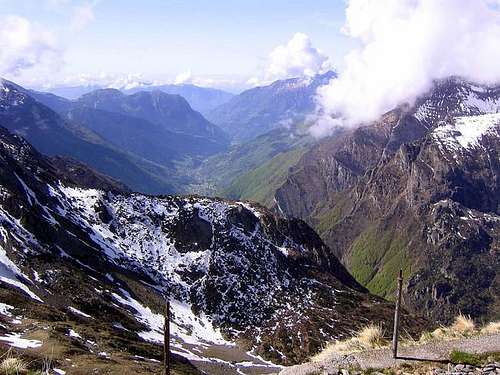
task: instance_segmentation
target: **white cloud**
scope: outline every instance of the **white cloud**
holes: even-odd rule
[[[46,88],[57,87],[84,86],[97,86],[109,88],[124,89],[130,89],[142,86],[146,86],[154,83],[150,80],[146,79],[143,74],[136,73],[124,74],[118,74],[103,72],[95,74],[82,74],[67,76],[59,80],[52,80],[48,82],[41,83],[41,86]]]
[[[73,8],[73,13],[71,19],[70,26],[71,24],[71,29],[75,31],[79,31],[85,28],[89,24],[95,20],[94,7],[96,6],[96,2],[85,2],[85,3],[78,5]]]
[[[174,82],[176,84],[183,84],[192,83],[193,78],[191,70],[187,70],[187,71],[181,73],[176,76]]]
[[[36,67],[43,71],[43,67],[57,67],[61,62],[61,53],[57,46],[56,40],[53,34],[39,26],[33,24],[28,20],[22,17],[12,15],[0,16],[0,75],[16,76],[26,70]]]
[[[344,30],[346,34],[360,42],[361,47],[346,55],[345,68],[338,79],[318,90],[321,110],[331,117],[342,113],[344,124],[350,125],[372,120],[403,102],[410,102],[430,88],[433,80],[456,74],[479,82],[496,82],[500,80],[500,12],[497,6],[492,5],[499,0],[349,0],[346,10],[346,24]]]
[[[261,77],[253,77],[246,82],[251,85],[264,84],[280,79],[307,76],[312,76],[316,74],[324,72],[332,67],[327,56],[318,49],[314,47],[309,37],[303,33],[297,33],[284,45],[277,46],[269,55],[266,68]]]

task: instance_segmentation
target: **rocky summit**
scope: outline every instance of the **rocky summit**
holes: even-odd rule
[[[323,140],[306,153],[290,172],[287,180],[275,194],[276,210],[290,217],[300,217],[312,225],[331,249],[331,256],[339,257],[356,279],[373,293],[389,297],[395,288],[395,279],[399,269],[403,269],[405,277],[405,303],[410,308],[442,322],[450,321],[459,311],[477,318],[498,318],[500,313],[499,277],[500,195],[500,87],[474,84],[458,77],[435,82],[435,86],[412,105],[402,105],[371,124],[364,124],[354,130],[339,130],[334,136]]]
[[[149,196],[130,192],[121,185],[74,162],[46,158],[33,149],[26,141],[2,128],[0,132],[0,270],[2,307],[0,340],[13,345],[42,346],[57,342],[63,346],[55,359],[63,367],[65,355],[77,366],[83,358],[110,361],[123,365],[140,357],[147,370],[135,369],[140,373],[148,373],[160,357],[163,334],[163,314],[166,297],[170,299],[172,312],[172,352],[179,369],[188,368],[185,359],[206,369],[222,365],[229,374],[245,367],[270,370],[281,364],[298,363],[319,350],[327,341],[346,336],[370,320],[390,325],[392,309],[390,304],[366,292],[345,269],[313,230],[301,220],[283,218],[256,204],[192,196]],[[404,315],[403,324],[417,330],[423,321]],[[78,173],[67,172],[64,168],[75,168]]]

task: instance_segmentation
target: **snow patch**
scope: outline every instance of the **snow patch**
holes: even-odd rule
[[[12,313],[8,310],[14,309],[14,307],[10,305],[3,303],[0,302],[0,314],[5,316],[12,317]]]
[[[498,129],[500,124],[500,113],[493,113],[474,116],[464,116],[455,118],[454,123],[447,123],[438,127],[433,132],[431,136],[447,149],[451,150],[468,149],[474,148],[480,145],[480,141],[483,136]]]
[[[41,346],[42,342],[38,340],[33,340],[25,339],[21,338],[21,335],[16,333],[11,333],[4,336],[0,337],[0,341],[2,341],[6,342],[9,346],[21,349],[33,348],[37,348]]]
[[[68,334],[69,337],[76,338],[80,338],[80,339],[82,338],[80,334],[79,334],[75,331],[73,329],[69,329]]]
[[[11,285],[22,290],[29,296],[33,299],[43,303],[43,301],[24,284],[17,279],[18,276],[24,279],[29,280],[21,271],[7,256],[5,249],[0,245],[0,281]],[[0,226],[0,239],[5,239],[6,237],[4,228]]]
[[[82,316],[86,318],[92,318],[91,315],[85,313],[71,306],[68,306],[68,309],[75,314]]]

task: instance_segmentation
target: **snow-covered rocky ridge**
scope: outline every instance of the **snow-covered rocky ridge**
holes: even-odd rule
[[[444,121],[448,119],[463,116],[474,116],[491,113],[496,113],[500,112],[500,87],[476,84],[457,77],[453,77],[447,79],[435,82],[434,86],[430,92],[422,96],[416,103],[413,109],[414,116],[420,121],[424,123],[430,128],[435,127],[440,121]]]
[[[372,123],[346,130],[313,146],[299,161],[275,195],[276,206],[286,215],[301,218],[315,225],[333,254],[342,259],[354,276],[374,293],[392,297],[399,267],[407,270],[407,307],[446,324],[460,312],[481,319],[498,319],[500,299],[498,277],[500,258],[498,247],[500,232],[500,86],[474,84],[463,79],[453,77],[435,82],[430,89],[413,103],[402,104]]]
[[[265,367],[267,363],[243,353],[250,351],[279,363],[296,363],[315,352],[327,341],[345,335],[368,320],[384,321],[392,316],[390,305],[364,292],[336,259],[327,255],[327,248],[315,233],[301,220],[284,220],[263,208],[249,203],[224,201],[193,196],[181,197],[170,196],[156,197],[83,188],[67,177],[23,140],[0,128],[0,237],[1,297],[17,295],[15,299],[27,314],[40,308],[56,309],[58,313],[94,325],[105,326],[138,342],[161,343],[163,324],[162,310],[167,294],[172,302],[172,342],[176,353],[195,362],[214,362],[214,348],[235,348],[246,356],[242,361]],[[5,328],[5,337],[14,332]],[[1,300],[11,306],[15,303]],[[96,342],[97,337],[86,341]]]
[[[439,125],[432,133],[434,140],[441,145],[443,149],[456,152],[468,150],[475,148],[482,147],[481,139],[486,136],[500,136],[500,113],[489,113],[477,115],[457,117],[450,121]]]
[[[487,142],[482,142],[483,137],[500,137],[500,87],[475,84],[460,78],[454,77],[436,83],[432,91],[417,102],[414,111],[414,117],[430,131],[431,139],[438,144],[442,153],[451,154],[456,161],[459,156],[474,149],[482,148]]]

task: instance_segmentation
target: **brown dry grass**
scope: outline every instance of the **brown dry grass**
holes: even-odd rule
[[[500,333],[500,321],[495,321],[497,322],[491,322],[482,328],[480,332],[483,334],[493,334]]]
[[[346,354],[371,349],[381,348],[387,345],[388,341],[384,337],[384,333],[381,327],[377,325],[369,325],[360,330],[352,337],[348,339],[337,341],[329,345],[321,352],[312,358],[312,361],[320,361],[334,353],[339,354]]]
[[[413,346],[426,343],[432,341],[442,341],[471,336],[500,333],[500,321],[492,322],[481,328],[477,327],[471,318],[460,313],[449,327],[441,327],[431,332],[424,332],[419,339],[412,338],[409,334],[401,338],[401,346]],[[384,338],[384,333],[380,326],[370,325],[357,332],[350,338],[343,340],[339,340],[327,345],[325,349],[311,358],[311,361],[318,362],[336,354],[341,355],[372,349],[384,348],[389,346],[390,342]]]
[[[448,327],[440,327],[431,332],[427,332],[423,333],[418,342],[423,343],[431,341],[435,341],[446,340],[464,337],[468,337],[480,334],[482,330],[478,330],[473,320],[469,317],[462,314],[459,314],[455,319],[453,323]]]
[[[0,374],[5,375],[13,375],[24,374],[27,370],[27,365],[23,360],[13,357],[9,356],[3,360],[0,364]]]

